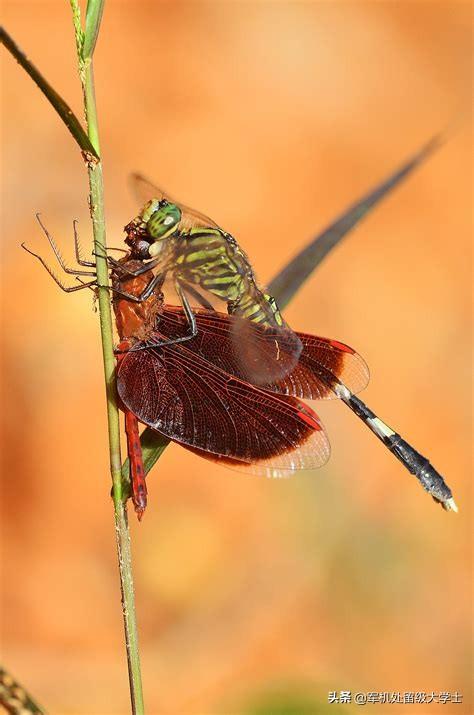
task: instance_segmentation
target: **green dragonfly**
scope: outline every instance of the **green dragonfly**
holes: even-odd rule
[[[130,258],[140,260],[142,265],[137,274],[153,269],[154,277],[139,297],[129,296],[134,300],[145,300],[170,276],[188,319],[190,339],[198,333],[188,295],[196,299],[205,308],[213,307],[205,295],[225,301],[228,313],[235,317],[234,344],[244,371],[253,382],[268,384],[285,376],[295,366],[302,349],[301,341],[285,322],[274,298],[259,286],[248,258],[233,236],[221,228],[209,217],[177,201],[139,175],[133,175],[134,189],[146,203],[138,215],[125,226],[126,237],[125,242],[130,247]],[[269,334],[273,339],[273,351],[268,350]],[[263,329],[266,334],[265,347],[261,347]],[[111,259],[111,263],[117,267],[119,263]]]

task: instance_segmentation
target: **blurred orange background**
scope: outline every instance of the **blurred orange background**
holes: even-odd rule
[[[470,484],[470,157],[469,108],[471,35],[469,2],[107,2],[96,57],[96,82],[104,163],[109,244],[121,246],[124,226],[138,210],[125,183],[129,171],[140,170],[187,203],[199,208],[239,239],[263,283],[336,215],[393,170],[431,136],[462,115],[453,137],[366,219],[326,261],[285,312],[293,328],[332,337],[354,346],[367,360],[373,376],[363,399],[436,465],[452,488],[461,513],[448,515],[430,499],[404,469],[341,403],[317,405],[332,441],[332,460],[321,470],[281,481],[245,477],[208,463],[172,444],[149,477],[150,505],[142,524],[131,518],[144,688],[148,713],[198,714],[355,713],[357,706],[327,704],[328,690],[462,692],[463,704],[371,706],[371,713],[473,713],[469,689],[471,619]],[[52,714],[111,715],[128,712],[129,705],[108,465],[105,406],[97,317],[89,291],[67,297],[20,247],[21,240],[47,256],[47,244],[33,216],[38,210],[68,259],[72,259],[72,219],[78,218],[83,245],[90,245],[86,173],[74,142],[44,98],[12,58],[3,54],[3,351],[3,423],[2,640],[5,663]],[[5,27],[80,116],[81,104],[68,2],[4,2]]]

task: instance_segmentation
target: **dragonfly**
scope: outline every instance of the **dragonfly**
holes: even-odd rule
[[[444,509],[458,511],[451,491],[438,471],[399,434],[378,417],[357,395],[368,384],[369,374],[366,363],[352,348],[338,341],[298,332],[296,336],[301,346],[297,363],[283,376],[268,375],[265,384],[252,383],[235,350],[234,329],[239,316],[219,312],[207,307],[193,310],[196,332],[189,337],[189,317],[186,304],[179,306],[165,305],[162,290],[165,274],[156,275],[150,263],[131,250],[121,259],[111,261],[113,303],[120,342],[118,346],[117,389],[126,424],[128,450],[131,467],[132,499],[139,519],[146,508],[147,498],[145,475],[140,450],[138,423],[144,424],[201,456],[233,468],[274,477],[288,476],[300,470],[317,469],[328,460],[330,452],[328,437],[318,416],[303,400],[338,398],[351,409]],[[98,286],[93,269],[95,263],[82,260],[75,226],[75,253],[81,268],[67,268],[53,239],[43,225],[47,237],[62,268],[71,274],[91,276],[92,280],[73,286],[66,286],[40,255],[23,246],[39,260],[62,289],[68,292]],[[256,324],[253,331],[261,353],[274,354],[274,333],[265,325]]]
[[[146,505],[146,487],[138,437],[138,421],[149,426],[202,457],[222,463],[236,470],[274,477],[286,476],[299,469],[314,469],[326,463],[330,453],[329,441],[319,418],[311,408],[293,395],[277,395],[234,375],[213,361],[211,353],[206,360],[198,348],[205,336],[200,330],[192,340],[179,342],[182,335],[161,332],[161,321],[167,315],[173,316],[174,307],[163,304],[163,294],[157,289],[145,302],[131,302],[123,293],[139,294],[153,277],[152,271],[138,276],[114,274],[114,286],[117,290],[113,300],[118,333],[120,338],[117,377],[117,392],[125,414],[133,500],[137,512],[141,517]],[[215,313],[204,308],[195,315],[200,324],[201,316]],[[186,332],[187,321],[184,309],[178,307],[183,323]],[[134,259],[121,262],[128,269],[136,266]],[[216,332],[214,352],[219,353],[219,336]],[[133,350],[137,346],[148,346],[146,350]],[[268,341],[268,335],[264,330],[263,339]]]
[[[187,316],[188,331],[180,340],[192,339],[197,334],[197,324],[187,295],[194,297],[202,307],[213,308],[207,297],[224,302],[230,315],[236,318],[232,321],[235,358],[239,361],[241,373],[255,384],[265,384],[270,380],[284,377],[296,364],[302,349],[302,344],[295,332],[285,322],[274,298],[259,286],[249,259],[234,237],[215,223],[213,219],[181,203],[140,175],[134,173],[133,180],[136,194],[146,202],[138,215],[125,226],[125,243],[130,248],[129,260],[138,260],[142,264],[133,270],[134,276],[153,269],[154,277],[139,295],[128,295],[132,301],[144,301],[151,295],[157,285],[162,285],[166,277],[171,277],[174,287]],[[263,330],[268,331],[269,339],[266,349],[262,352],[260,336]],[[111,265],[118,267],[112,258]]]

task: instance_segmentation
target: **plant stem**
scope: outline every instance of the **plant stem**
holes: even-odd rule
[[[27,58],[3,27],[0,27],[0,40],[17,60],[49,100],[79,145],[88,167],[90,194],[90,210],[93,228],[97,278],[100,322],[107,405],[110,464],[112,479],[116,537],[118,556],[132,709],[133,715],[143,715],[144,711],[131,558],[131,549],[126,507],[127,494],[122,488],[122,471],[120,445],[120,423],[116,397],[115,360],[113,345],[113,327],[109,296],[109,277],[106,256],[106,239],[103,196],[103,182],[93,75],[92,57],[99,32],[104,0],[88,0],[87,9],[86,32],[82,31],[79,0],[70,0],[73,14],[80,79],[82,84],[88,133],[86,133],[68,105]]]
[[[133,715],[142,715],[144,710],[133,581],[131,555],[131,549],[126,506],[122,494],[119,414],[116,399],[115,364],[112,321],[108,287],[99,287],[98,296],[105,382],[106,386],[110,463],[113,486],[113,496],[120,579],[132,709]],[[91,163],[89,167],[90,207],[93,229],[97,269],[97,279],[99,286],[109,286],[108,268],[104,253],[106,242],[103,196],[103,183],[101,163]],[[87,62],[85,67],[84,100],[89,138],[100,156],[92,62]]]
[[[90,210],[93,228],[98,290],[98,297],[107,406],[110,466],[112,478],[116,541],[117,545],[127,657],[132,711],[134,715],[143,715],[144,709],[133,582],[130,539],[126,507],[122,492],[119,414],[116,397],[115,364],[112,315],[110,305],[109,280],[108,267],[105,254],[106,240],[103,193],[102,163],[88,162],[90,194]],[[82,65],[79,61],[81,78],[83,85],[84,105],[89,139],[100,157],[99,137],[94,83],[92,57],[82,57]],[[95,28],[95,39],[99,29]]]

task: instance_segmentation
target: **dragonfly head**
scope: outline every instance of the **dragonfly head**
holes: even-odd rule
[[[141,214],[141,222],[145,225],[147,236],[151,239],[150,243],[163,240],[169,237],[175,233],[181,220],[182,213],[180,208],[176,205],[164,199],[151,199],[145,206]]]
[[[144,207],[139,215],[124,228],[128,235],[124,242],[131,247],[133,257],[141,260],[155,257],[164,249],[164,241],[175,233],[181,220],[181,209],[176,205],[165,200],[151,199]]]

